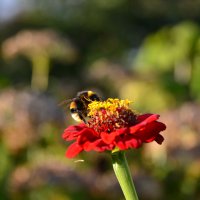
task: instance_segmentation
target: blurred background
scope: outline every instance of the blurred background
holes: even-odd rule
[[[65,158],[65,152],[68,144],[61,140],[61,135],[66,126],[76,123],[71,119],[69,110],[58,106],[59,102],[74,97],[78,91],[90,89],[96,91],[105,99],[109,97],[128,98],[133,101],[132,107],[141,113],[148,112],[161,114],[161,121],[166,123],[168,128],[164,133],[165,140],[162,146],[155,143],[144,145],[141,149],[127,151],[127,155],[138,194],[141,200],[161,200],[174,199],[179,200],[200,199],[200,85],[200,0],[167,1],[163,0],[154,0],[150,1],[142,0],[59,0],[55,1],[47,0],[0,0],[0,200],[41,200],[45,199],[54,200],[106,200],[123,199],[122,193],[114,175],[109,154],[83,153],[77,159],[71,160]],[[76,161],[80,159],[85,162]]]

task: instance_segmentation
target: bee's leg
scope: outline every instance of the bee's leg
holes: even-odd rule
[[[85,124],[87,124],[87,120],[86,122],[85,118],[82,118],[82,119]]]
[[[80,119],[86,124],[87,124],[87,122],[84,117],[82,112],[78,111],[77,112],[78,114]]]

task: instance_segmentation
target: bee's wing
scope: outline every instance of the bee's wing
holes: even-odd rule
[[[64,106],[69,105],[72,101],[72,99],[69,99],[65,100],[59,103],[58,106]]]

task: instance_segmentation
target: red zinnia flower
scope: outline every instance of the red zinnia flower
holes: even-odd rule
[[[160,132],[166,129],[165,124],[157,121],[160,115],[154,114],[146,114],[140,115],[133,112],[129,107],[130,101],[127,100],[109,99],[100,103],[96,101],[89,104],[88,109],[88,116],[90,117],[87,124],[83,124],[69,126],[64,132],[62,136],[64,140],[68,141],[75,140],[68,148],[66,155],[69,158],[73,158],[78,154],[83,151],[90,151],[92,150],[100,152],[107,150],[111,151],[115,149],[124,150],[132,148],[139,148],[143,143],[147,143],[155,141],[160,145],[164,139]]]

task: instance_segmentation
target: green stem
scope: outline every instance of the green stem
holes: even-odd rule
[[[49,60],[48,56],[42,55],[35,55],[37,56],[32,56],[32,66],[33,64],[32,73],[32,78],[31,85],[32,89],[43,91],[45,91],[47,89],[48,85],[49,67]]]
[[[111,153],[112,156],[113,168],[116,176],[123,192],[126,200],[138,200],[138,197],[133,183],[130,171],[128,165],[125,155],[125,153],[121,151],[116,151]]]

